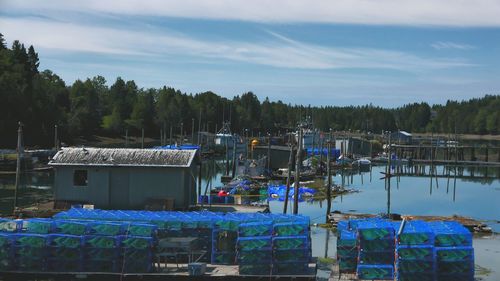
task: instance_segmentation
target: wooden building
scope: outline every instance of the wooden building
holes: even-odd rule
[[[48,164],[55,168],[55,178],[54,195],[56,204],[67,203],[82,203],[93,204],[96,208],[111,209],[144,209],[146,205],[153,200],[163,200],[172,202],[175,209],[186,209],[195,203],[196,197],[196,165],[198,161],[197,150],[136,149],[82,148],[62,148]]]

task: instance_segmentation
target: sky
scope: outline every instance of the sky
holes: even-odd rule
[[[252,90],[262,101],[266,97],[274,101],[281,100],[285,103],[311,105],[357,105],[372,104],[387,107],[392,107],[414,102],[443,103],[450,99],[460,100],[500,93],[500,0],[324,0],[118,0],[114,1],[98,0],[23,0],[0,0],[0,31],[10,45],[16,39],[27,45],[34,45],[40,56],[40,69],[50,69],[70,84],[79,79],[103,75],[110,86],[118,77],[134,81],[143,88],[169,86],[188,93],[211,91],[229,98]]]

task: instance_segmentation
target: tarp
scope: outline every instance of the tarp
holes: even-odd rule
[[[286,189],[286,185],[270,185],[268,188],[268,192],[269,200],[275,200],[284,201],[285,197]],[[311,188],[303,187],[299,187],[299,201],[304,201],[304,198],[313,196],[316,192],[316,190]],[[289,199],[292,199],[294,195],[294,189],[291,185],[289,193]]]

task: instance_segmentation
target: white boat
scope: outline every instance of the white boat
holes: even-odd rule
[[[369,159],[365,158],[360,158],[362,159],[358,159],[354,161],[353,161],[352,165],[363,166],[367,166],[371,165],[371,161]]]

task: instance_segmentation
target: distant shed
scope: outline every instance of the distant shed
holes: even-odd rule
[[[149,200],[163,200],[174,199],[174,209],[187,209],[190,205],[195,203],[196,195],[196,174],[197,150],[140,149],[79,148],[62,148],[48,164],[55,168],[55,195],[56,204],[62,202],[94,204],[96,208],[119,209],[143,209]]]
[[[412,142],[412,134],[405,131],[396,131],[398,132],[393,132],[391,135],[391,140],[393,143],[404,144],[411,144]]]

